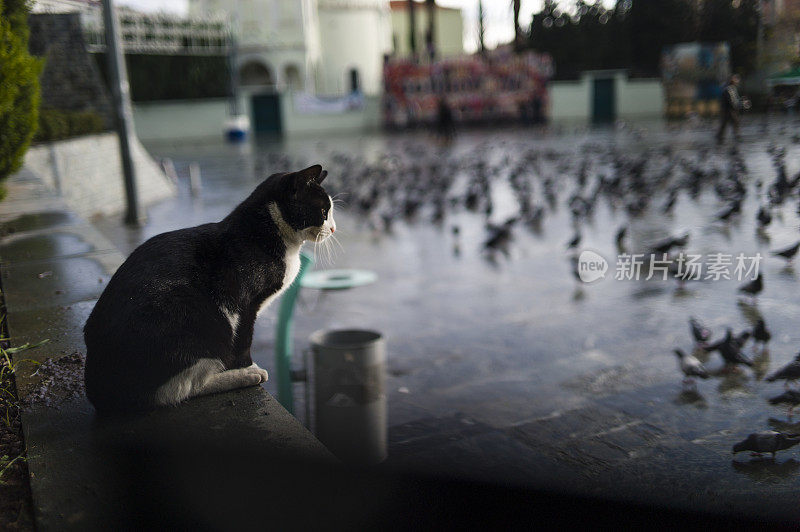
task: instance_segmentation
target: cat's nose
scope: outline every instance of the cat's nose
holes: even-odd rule
[[[335,233],[335,225],[332,225],[331,228],[331,233]]]

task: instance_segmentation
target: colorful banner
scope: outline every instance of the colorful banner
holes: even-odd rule
[[[477,55],[446,59],[429,64],[419,64],[407,59],[389,60],[384,67],[384,81],[385,87],[383,103],[384,123],[389,126],[400,127],[418,124],[431,124],[437,120],[440,99],[444,98],[456,122],[468,122],[518,120],[526,117],[534,121],[543,119],[547,101],[547,82],[552,74],[552,62],[549,55],[527,52],[517,55],[507,48],[488,52],[485,56]]]

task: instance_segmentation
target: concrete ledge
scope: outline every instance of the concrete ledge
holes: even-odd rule
[[[8,181],[8,200],[0,204],[0,256],[12,346],[49,339],[44,346],[20,353],[17,357],[51,365],[63,362],[67,370],[49,376],[43,368],[24,362],[16,379],[23,406],[23,428],[26,441],[36,526],[38,530],[83,530],[129,528],[136,524],[191,523],[195,518],[189,510],[197,502],[180,500],[188,492],[214,493],[226,476],[240,479],[271,465],[288,475],[304,468],[335,468],[336,460],[306,429],[260,386],[192,400],[174,408],[162,409],[136,417],[100,419],[82,393],[82,367],[76,362],[84,351],[82,328],[103,288],[124,258],[101,234],[74,212],[33,174],[24,171]],[[164,507],[184,506],[185,516],[150,514],[157,503],[136,487],[146,470],[150,489],[158,490]],[[215,508],[197,508],[194,515],[211,512],[204,523],[215,522]],[[225,462],[229,468],[218,469]]]
[[[124,184],[117,136],[113,133],[104,133],[37,145],[30,148],[25,156],[25,168],[34,175],[52,191],[57,192],[71,209],[81,216],[89,218],[96,214],[110,215],[123,212],[125,207]],[[139,141],[135,137],[132,141],[132,155],[137,174],[137,189],[142,205],[147,205],[172,196],[176,193],[176,187],[164,174]]]

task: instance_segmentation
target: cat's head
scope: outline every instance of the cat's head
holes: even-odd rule
[[[269,212],[284,237],[299,241],[321,241],[335,232],[336,226],[333,216],[333,202],[321,185],[327,174],[320,165],[315,165],[300,171],[273,175],[266,182],[272,182],[272,194],[268,206]]]

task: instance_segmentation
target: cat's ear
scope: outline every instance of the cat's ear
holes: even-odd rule
[[[327,175],[327,171],[323,171],[321,165],[317,164],[295,173],[299,182],[306,184],[316,183],[320,185]]]

